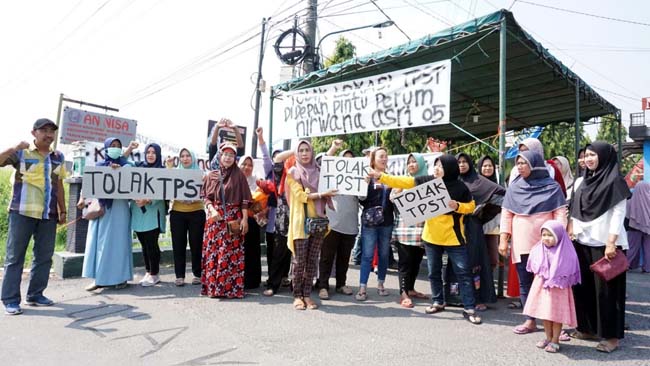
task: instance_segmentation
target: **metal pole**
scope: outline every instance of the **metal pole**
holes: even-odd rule
[[[308,0],[307,15],[306,29],[306,33],[311,51],[311,55],[307,55],[307,56],[303,65],[305,73],[311,72],[319,68],[315,65],[316,57],[316,51],[315,45],[317,22],[317,14],[318,0]]]
[[[581,146],[580,120],[581,119],[580,114],[580,96],[579,92],[580,84],[580,79],[577,79],[575,86],[575,101],[576,105],[575,118],[575,163],[576,179],[579,175],[580,168],[578,163],[579,157],[579,153]]]
[[[251,153],[253,158],[257,158],[257,138],[256,131],[258,127],[259,123],[259,117],[261,97],[260,83],[262,79],[262,68],[264,55],[265,31],[267,20],[263,17],[262,24],[260,50],[258,66],[258,71],[256,85],[255,109],[254,118],[253,132],[252,137],[252,149]]]
[[[618,124],[617,138],[618,152],[619,169],[623,167],[621,165],[622,163],[622,130],[623,126],[622,125],[621,110],[616,111],[616,117]]]
[[[501,184],[505,186],[505,144],[506,122],[506,60],[507,30],[506,17],[504,16],[501,21],[500,30],[500,48],[499,65],[499,160],[499,174]],[[504,277],[504,266],[498,266],[498,277],[497,296],[503,297]],[[501,257],[500,261],[505,262],[505,258]],[[513,268],[509,267],[509,271],[513,270]]]
[[[58,133],[58,128],[60,125],[60,120],[62,108],[63,98],[64,100],[64,95],[65,94],[61,93],[59,98],[57,115],[56,122],[57,129],[55,135],[54,144],[53,149],[56,151],[58,143],[59,134]]]
[[[274,91],[272,87],[270,91],[269,108],[269,139],[268,137],[269,143],[268,141],[269,154],[272,154],[273,150],[273,117],[274,95]]]

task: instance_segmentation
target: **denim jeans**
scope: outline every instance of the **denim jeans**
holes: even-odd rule
[[[425,243],[424,246],[428,264],[428,276],[430,283],[433,303],[445,304],[442,277],[442,256],[445,251],[453,264],[453,269],[458,281],[461,299],[465,310],[474,309],[475,305],[474,291],[468,261],[468,256],[466,248],[462,246],[447,246]]]
[[[386,276],[388,265],[388,259],[390,247],[390,242],[393,226],[389,226],[367,227],[362,224],[361,233],[362,242],[361,245],[362,249],[360,275],[360,285],[366,286],[368,281],[374,255],[374,250],[377,245],[378,251],[378,281],[384,281]]]
[[[27,295],[27,300],[42,295],[48,283],[55,243],[57,221],[53,219],[35,219],[13,212],[9,212],[8,238],[6,245],[6,253],[1,297],[3,304],[17,303],[21,302],[20,284],[27,248],[33,234],[34,239],[33,258]]]
[[[524,307],[526,303],[528,294],[532,285],[534,278],[534,274],[526,270],[529,254],[524,254],[526,255],[521,255],[521,261],[518,263],[516,263],[516,269],[518,274],[520,287],[520,300],[522,304],[522,307]],[[534,320],[535,318],[527,316],[528,319]]]

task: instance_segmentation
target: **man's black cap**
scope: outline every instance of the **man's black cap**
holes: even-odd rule
[[[42,118],[37,120],[36,121],[33,126],[33,130],[35,130],[43,128],[47,126],[52,126],[57,131],[58,127],[54,122],[49,119],[45,118]]]

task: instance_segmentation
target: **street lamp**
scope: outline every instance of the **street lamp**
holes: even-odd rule
[[[395,24],[392,20],[388,20],[383,22],[370,25],[361,26],[332,32],[327,34],[320,39],[314,51],[314,65],[319,69],[321,68],[320,59],[319,52],[320,54],[320,46],[324,39],[332,35],[363,29],[370,28],[375,28],[379,29],[389,27]]]

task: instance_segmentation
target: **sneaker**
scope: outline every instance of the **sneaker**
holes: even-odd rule
[[[342,294],[347,295],[351,295],[353,294],[353,290],[350,287],[346,286],[341,286],[343,287],[336,288],[336,292]]]
[[[175,286],[180,287],[184,286],[185,285],[184,278],[177,278],[175,281]]]
[[[321,288],[318,294],[318,295],[321,300],[328,300],[329,298],[329,293],[327,289],[323,288],[322,290]]]
[[[151,275],[149,274],[151,273],[146,273],[139,282],[140,285],[141,283],[141,285],[145,282],[149,280]]]
[[[141,286],[146,287],[150,287],[160,283],[160,279],[158,275],[151,275],[150,277],[143,282],[142,281]]]
[[[17,315],[22,314],[23,311],[22,310],[19,303],[13,303],[9,304],[6,304],[5,307],[5,314],[10,315]]]
[[[193,277],[192,281],[192,285],[200,285],[201,283],[201,279],[198,277]]]
[[[55,303],[52,300],[42,295],[40,295],[33,298],[28,298],[25,303],[31,306],[51,306]]]

